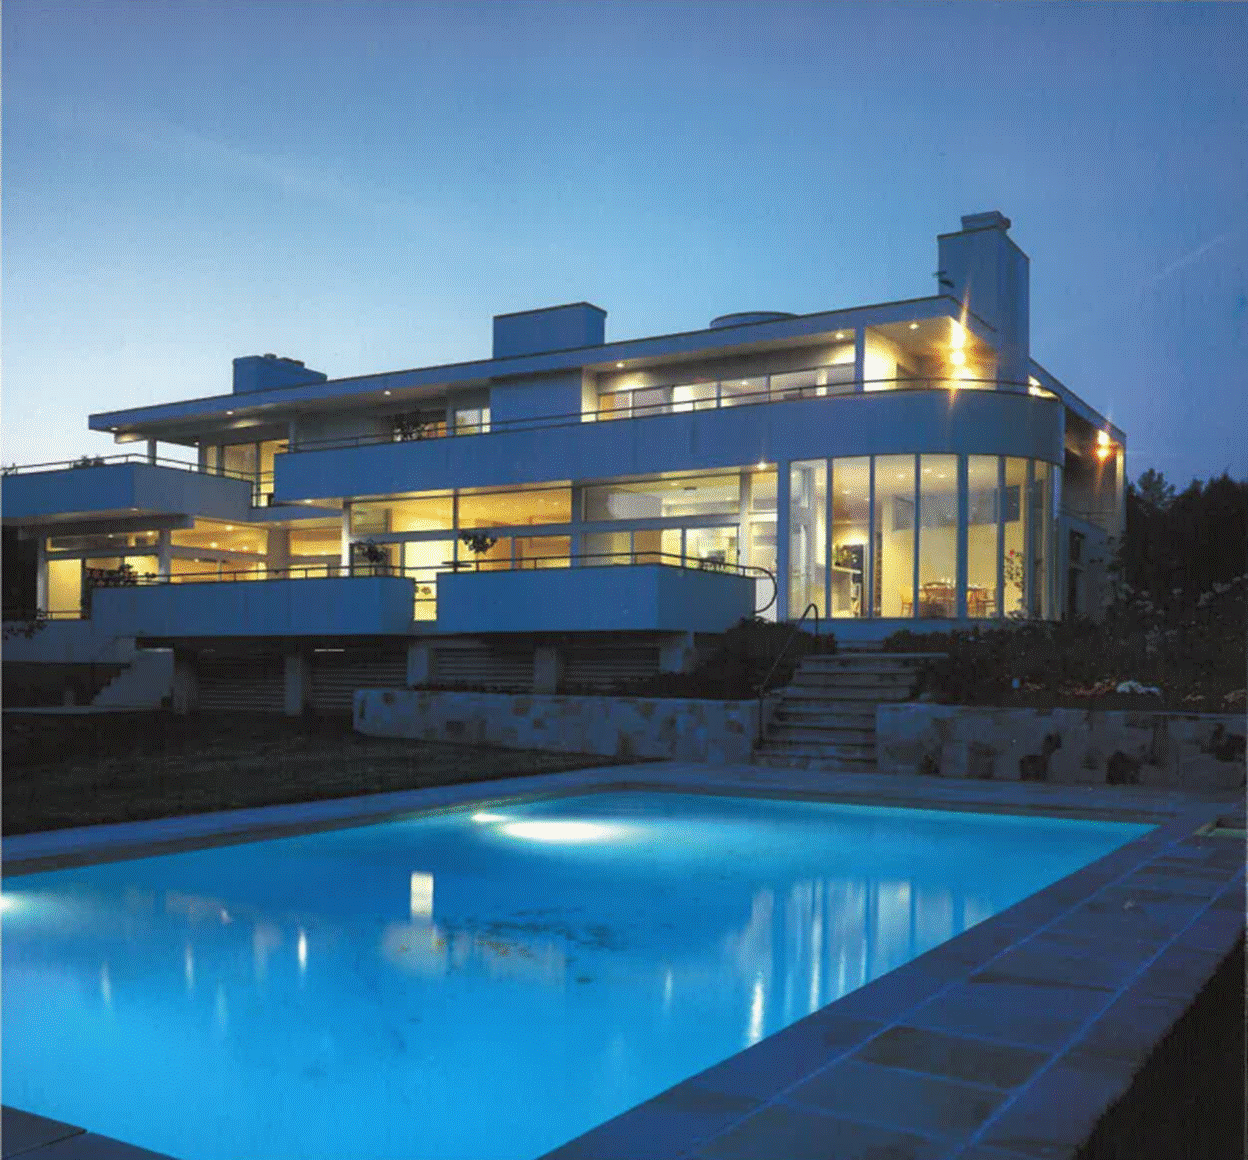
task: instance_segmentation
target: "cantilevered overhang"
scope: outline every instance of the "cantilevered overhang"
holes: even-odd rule
[[[345,378],[243,394],[230,394],[96,414],[89,418],[90,429],[111,432],[119,442],[143,438],[190,442],[207,429],[224,431],[257,429],[256,438],[285,437],[280,427],[265,435],[263,428],[302,411],[392,405],[505,379],[579,369],[592,371],[652,366],[658,363],[763,351],[808,343],[837,330],[921,321],[937,315],[960,319],[973,333],[991,345],[995,344],[993,329],[974,315],[966,315],[960,303],[946,296],[936,296],[687,332],[511,358],[484,360]]]
[[[987,454],[1037,458],[1061,465],[1063,458],[1064,409],[1059,400],[1003,391],[910,390],[851,394],[642,418],[592,422],[418,441],[320,449],[278,455],[275,460],[275,498],[284,503],[378,496],[447,489],[520,486],[568,479],[580,481],[868,454]]]
[[[10,474],[2,479],[2,512],[4,525],[65,524],[99,520],[152,519],[171,516],[212,518],[243,522],[249,517],[252,489],[248,481],[148,463],[129,462]]]

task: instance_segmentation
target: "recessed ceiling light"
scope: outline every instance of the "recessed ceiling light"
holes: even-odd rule
[[[917,322],[911,322],[909,325],[909,329],[914,330],[918,329],[919,325]]]
[[[228,415],[233,415],[235,412],[232,410],[227,410],[226,413]]]
[[[624,367],[624,363],[621,361],[617,361],[616,366],[617,369],[621,369]]]
[[[385,396],[390,396],[392,392],[388,389],[383,392]]]
[[[838,331],[835,335],[836,340],[841,340],[845,338],[845,333],[842,331]]]

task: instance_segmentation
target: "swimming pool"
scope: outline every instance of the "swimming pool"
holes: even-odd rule
[[[774,1032],[1138,836],[1147,826],[694,794],[616,792],[469,809],[317,834],[21,877],[6,882],[3,973],[5,1102],[183,1158],[363,1156],[527,1160]]]

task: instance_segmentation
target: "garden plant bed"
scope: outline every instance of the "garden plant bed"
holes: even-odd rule
[[[362,736],[353,732],[349,719],[286,719],[267,714],[201,714],[184,718],[168,712],[47,715],[4,712],[3,832],[6,836],[78,826],[140,820],[555,772],[612,763],[609,759],[581,754],[504,750],[479,746]]]

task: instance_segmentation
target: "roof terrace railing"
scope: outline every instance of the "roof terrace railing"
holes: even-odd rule
[[[125,453],[106,456],[85,455],[76,459],[29,464],[13,464],[4,466],[0,471],[3,476],[32,473],[91,468],[133,463],[162,466],[200,474],[217,475],[255,483],[255,473],[243,473],[220,468],[211,468],[195,463],[158,456],[152,457],[143,454]]]
[[[282,454],[297,454],[306,452],[520,431],[546,430],[578,426],[589,421],[611,421],[746,406],[875,393],[905,391],[968,390],[1028,393],[1028,384],[988,378],[962,377],[899,377],[817,383],[798,386],[774,386],[775,381],[793,377],[800,372],[787,372],[745,380],[764,385],[759,389],[736,392],[733,385],[742,383],[742,379],[634,388],[601,394],[598,408],[559,414],[451,425],[437,423],[397,426],[389,432],[294,441]],[[702,389],[708,393],[683,399],[671,398],[674,391]],[[669,398],[638,401],[638,396],[653,395],[667,393]],[[602,400],[611,400],[610,406],[602,406]]]

